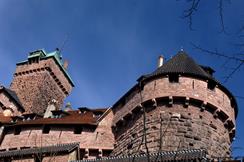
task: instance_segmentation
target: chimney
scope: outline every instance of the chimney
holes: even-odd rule
[[[158,59],[158,68],[162,66],[164,61],[164,58],[161,54]]]
[[[68,61],[66,60],[64,60],[63,66],[66,71],[68,67]]]
[[[55,99],[51,99],[53,100],[49,103],[47,108],[44,114],[44,117],[42,118],[48,118],[52,116],[52,111],[57,110],[56,105],[57,105],[57,101]]]

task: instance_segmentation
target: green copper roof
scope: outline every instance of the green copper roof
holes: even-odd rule
[[[51,58],[53,58],[58,66],[59,66],[61,70],[72,85],[73,87],[74,85],[74,84],[66,69],[63,66],[62,56],[61,55],[59,50],[54,51],[49,53],[46,53],[44,49],[39,49],[41,50],[37,50],[33,52],[31,52],[29,53],[28,60],[17,63],[17,65],[26,63],[30,59],[35,57],[39,57],[40,60]]]

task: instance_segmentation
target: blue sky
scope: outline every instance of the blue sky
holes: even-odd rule
[[[181,19],[183,11],[188,5],[185,0],[156,0],[152,1],[140,0],[75,0],[69,1],[51,0],[0,0],[0,7],[0,83],[7,86],[11,83],[13,73],[15,69],[15,63],[26,59],[29,52],[34,50],[43,48],[48,52],[54,51],[56,47],[61,47],[64,40],[68,37],[67,42],[62,52],[63,57],[69,61],[69,72],[75,83],[75,87],[66,101],[71,103],[75,109],[80,106],[97,107],[106,107],[110,106],[114,103],[130,88],[136,83],[136,79],[143,74],[149,73],[156,69],[157,58],[160,54],[168,58],[172,57],[183,47],[186,52],[200,64],[212,66],[216,71],[215,77],[222,82],[224,76],[228,75],[230,71],[222,66],[226,60],[218,57],[207,55],[193,48],[190,43],[192,42],[208,49],[218,49],[218,51],[223,52],[230,56],[234,53],[244,50],[233,45],[233,44],[241,41],[235,33],[243,22],[244,15],[242,8],[244,4],[243,0],[235,0],[230,4],[224,3],[224,19],[226,26],[227,34],[220,33],[220,25],[217,7],[217,3],[213,1],[201,1],[199,11],[193,16],[193,25],[194,31],[190,31],[186,19]],[[242,126],[244,115],[242,108],[244,104],[244,100],[238,99],[239,113],[237,121],[237,131],[236,140],[233,145],[234,155],[244,155],[244,149],[239,148],[244,146],[244,132]],[[223,84],[228,88],[237,96],[244,96],[244,88],[242,84],[244,81],[242,66],[228,82]],[[238,64],[230,60],[226,66],[232,67]],[[234,55],[237,57],[244,58],[244,56]]]

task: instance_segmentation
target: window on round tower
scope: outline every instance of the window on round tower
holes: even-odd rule
[[[216,83],[212,81],[208,81],[207,86],[208,89],[213,90],[215,89],[216,85]]]
[[[170,74],[168,78],[170,83],[179,83],[179,75],[177,74]]]

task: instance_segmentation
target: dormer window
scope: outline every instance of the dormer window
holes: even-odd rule
[[[170,74],[168,78],[170,83],[179,83],[179,75],[177,74]]]

